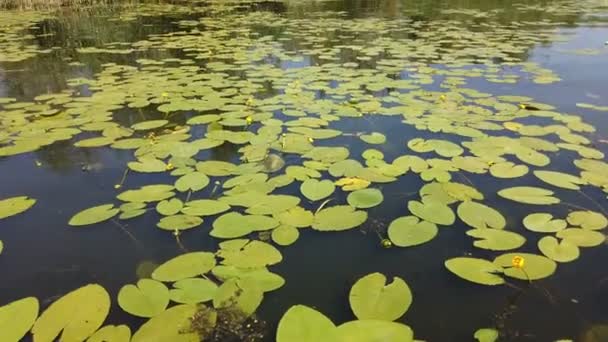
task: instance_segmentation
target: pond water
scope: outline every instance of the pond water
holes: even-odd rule
[[[20,314],[1,306],[29,296],[37,297],[41,315],[33,328],[40,341],[50,341],[79,316],[96,323],[73,330],[73,341],[85,339],[101,326],[125,324],[135,333],[151,316],[163,315],[168,298],[163,286],[143,299],[120,288],[151,276],[173,289],[172,281],[199,276],[221,286],[219,291],[182,283],[189,298],[172,289],[170,307],[181,301],[187,313],[199,302],[237,310],[236,318],[222,310],[216,328],[195,329],[191,313],[180,319],[181,328],[150,323],[152,333],[140,331],[132,341],[190,341],[200,339],[219,341],[275,341],[280,318],[295,304],[313,308],[338,325],[358,319],[394,320],[411,328],[417,341],[474,341],[475,332],[484,327],[489,342],[497,332],[500,341],[608,341],[608,276],[603,263],[608,257],[605,241],[608,181],[604,152],[608,151],[608,4],[604,1],[434,1],[346,1],[204,1],[189,3],[132,5],[51,12],[0,12],[0,329],[6,340],[33,340],[29,331],[39,314],[22,302]],[[314,341],[411,341],[403,325],[358,322],[336,330],[314,314],[293,311],[291,320],[285,318],[279,341]],[[388,287],[358,282],[366,306],[349,301],[350,288],[360,279],[374,272],[403,279]],[[226,265],[212,269],[195,260],[163,273],[155,268],[178,255],[206,251],[202,258]],[[220,242],[237,238],[264,242],[244,251]],[[88,284],[104,287],[71,298],[61,297]],[[128,191],[165,183],[163,190]],[[255,311],[255,319],[240,317],[242,311]],[[105,312],[100,319],[85,308]],[[105,290],[112,301],[107,312]],[[523,266],[511,259],[523,256]],[[63,309],[44,311],[52,304]]]

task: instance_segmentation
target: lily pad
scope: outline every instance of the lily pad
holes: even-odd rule
[[[129,327],[125,325],[117,325],[119,326],[111,325],[107,325],[100,329],[87,339],[87,342],[129,342],[131,339],[131,331]]]
[[[445,261],[445,265],[447,269],[459,277],[472,282],[484,285],[500,285],[505,283],[504,279],[501,276],[497,275],[503,272],[502,268],[489,261],[482,259],[467,257],[457,257]]]
[[[214,254],[206,252],[192,252],[178,256],[158,266],[152,273],[152,278],[159,281],[166,282],[172,282],[201,275],[210,271],[215,266],[216,262]]]
[[[336,327],[331,320],[321,313],[313,309],[303,305],[296,305],[289,308],[285,313],[279,322],[276,339],[277,342],[307,342],[330,341],[334,341],[336,331]]]
[[[162,218],[156,226],[162,229],[172,231],[181,230],[185,230],[193,228],[200,225],[204,222],[200,217],[196,216],[183,215],[179,215],[167,216]]]
[[[569,228],[557,232],[556,236],[562,239],[567,242],[579,247],[592,247],[597,246],[601,244],[605,241],[606,237],[605,235],[601,233],[596,231],[577,228]]]
[[[181,211],[185,214],[191,216],[210,216],[222,213],[230,209],[230,205],[220,201],[214,200],[204,199],[186,202],[185,206]]]
[[[197,191],[201,190],[207,186],[210,181],[206,174],[199,172],[191,172],[180,177],[175,183],[175,189],[181,192],[192,191]]]
[[[424,220],[433,223],[441,225],[452,225],[455,221],[455,217],[454,213],[452,209],[446,205],[440,202],[432,200],[427,200],[422,202],[414,201],[408,201],[408,208],[411,213]]]
[[[608,219],[602,214],[597,212],[591,211],[574,211],[569,213],[566,219],[568,223],[574,226],[579,226],[584,229],[593,230],[599,230],[603,229],[608,226]]]
[[[504,198],[514,201],[522,203],[540,205],[555,204],[560,202],[559,198],[553,197],[553,191],[547,190],[542,188],[522,186],[520,187],[516,187],[508,188],[498,191],[498,195]]]
[[[560,172],[551,171],[535,170],[534,175],[541,180],[549,184],[559,187],[572,190],[579,190],[581,185],[588,183],[579,177],[564,173]]]
[[[118,304],[123,310],[133,315],[140,317],[153,317],[165,310],[169,302],[169,290],[163,283],[150,279],[140,279],[136,285],[129,284],[122,287],[118,294]]]
[[[548,277],[554,273],[557,266],[554,261],[543,256],[529,253],[506,253],[494,259],[494,264],[504,268],[504,274],[507,276],[523,280],[536,280]],[[525,260],[524,266],[521,268],[516,268],[512,265],[514,257],[519,257]]]
[[[459,218],[468,225],[474,228],[479,229],[491,228],[494,229],[504,229],[506,225],[506,221],[503,215],[495,209],[480,203],[472,201],[464,201],[457,207],[457,213]]]
[[[206,302],[212,300],[217,292],[218,286],[212,281],[208,279],[198,278],[189,278],[177,281],[173,285],[174,288],[169,291],[169,296],[172,301],[184,304],[194,304]]]
[[[312,228],[321,231],[340,231],[354,228],[362,224],[366,221],[368,216],[365,211],[358,211],[354,208],[348,205],[342,205],[340,206],[335,206],[323,209],[316,213]]]
[[[481,328],[483,329],[478,329],[474,334],[474,338],[479,342],[493,342],[497,341],[499,337],[499,333],[496,329],[488,328]]]
[[[218,256],[223,259],[221,263],[226,265],[244,268],[254,268],[272,265],[279,263],[282,259],[282,255],[276,248],[269,244],[261,241],[242,239],[236,239],[220,243],[220,249],[217,253]]]
[[[523,176],[528,173],[529,168],[525,165],[517,165],[511,162],[502,162],[500,163],[496,163],[490,166],[489,170],[491,175],[498,178],[517,178]]]
[[[377,132],[373,132],[369,134],[364,134],[360,136],[360,139],[365,142],[369,144],[384,144],[386,141],[386,137],[384,134]]]
[[[0,307],[0,340],[9,342],[20,341],[31,328],[38,316],[39,308],[39,303],[37,298],[33,297],[29,297],[20,299]]]
[[[32,333],[35,341],[53,341],[61,334],[58,340],[65,341],[82,341],[93,334],[104,322],[109,312],[110,306],[110,296],[104,288],[96,284],[89,284],[73,291],[65,295],[54,302],[43,312],[35,323],[32,329]]]
[[[131,342],[165,342],[169,341],[176,342],[199,342],[201,338],[198,333],[190,329],[192,319],[199,310],[196,305],[190,304],[183,304],[172,307],[147,321],[134,334]],[[215,316],[210,319],[211,329],[215,324]]]
[[[368,320],[366,319],[393,321],[401,317],[408,309],[412,302],[412,294],[407,284],[400,277],[395,277],[391,283],[387,284],[387,279],[382,273],[373,273],[363,277],[356,282],[351,289],[349,296],[349,300],[351,308],[356,317],[361,320]]]
[[[68,223],[69,225],[74,226],[80,226],[89,225],[102,222],[110,219],[116,215],[120,211],[118,208],[114,208],[114,204],[106,204],[94,207],[82,211],[73,216]]]
[[[171,199],[162,201],[157,204],[156,209],[159,214],[167,216],[171,216],[176,214],[180,212],[183,207],[183,203],[180,199],[175,198]]]
[[[387,233],[389,238],[394,245],[401,247],[409,247],[423,244],[433,239],[438,234],[438,229],[435,224],[422,220],[414,216],[405,216],[393,220],[389,225]]]
[[[19,214],[29,209],[36,203],[35,199],[28,198],[27,196],[19,196],[1,200],[0,201],[0,219],[8,217]]]
[[[536,232],[545,233],[552,233],[560,231],[566,228],[567,224],[566,220],[557,219],[553,219],[553,215],[546,213],[534,213],[526,216],[523,220],[523,224],[526,229]]]
[[[541,252],[546,256],[551,259],[555,261],[564,263],[572,261],[578,259],[580,252],[578,246],[569,242],[566,240],[562,240],[561,242],[555,238],[551,236],[546,236],[538,241],[538,246]]]
[[[520,247],[525,243],[526,239],[522,236],[516,233],[508,231],[495,229],[480,229],[467,230],[466,235],[479,239],[474,241],[473,245],[479,248],[491,250],[502,251],[515,249]]]
[[[299,231],[296,227],[286,225],[282,225],[272,231],[271,237],[273,241],[279,245],[283,246],[287,246],[293,244],[299,237]]]
[[[311,226],[314,220],[314,214],[311,212],[301,207],[295,207],[288,210],[278,214],[275,214],[274,217],[280,221],[284,225],[300,228],[308,227]]]
[[[169,121],[165,120],[148,120],[150,121],[146,121],[140,122],[131,126],[131,129],[138,131],[145,130],[149,130],[159,128],[169,123]]]
[[[352,192],[347,196],[347,201],[352,207],[364,209],[374,207],[380,204],[384,199],[382,192],[377,189],[370,188],[366,189],[363,189]]]
[[[300,186],[300,190],[305,197],[312,201],[317,201],[325,198],[331,195],[335,191],[335,187],[334,183],[330,180],[322,180],[320,181],[315,179],[309,178],[304,181]]]
[[[345,323],[339,326],[336,331],[337,335],[337,341],[342,342],[360,342],[383,341],[413,342],[414,341],[412,329],[406,325],[399,323],[380,320],[358,320]]]

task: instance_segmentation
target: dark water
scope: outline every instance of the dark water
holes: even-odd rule
[[[286,278],[286,286],[266,295],[258,315],[269,323],[269,341],[282,314],[293,304],[304,304],[318,309],[338,324],[353,319],[348,302],[348,290],[357,279],[374,271],[405,279],[414,293],[413,305],[401,320],[413,328],[417,338],[429,341],[470,341],[477,328],[499,326],[505,341],[553,341],[561,338],[585,341],[581,336],[594,325],[608,324],[608,273],[605,266],[608,250],[605,245],[582,250],[580,260],[560,265],[555,275],[528,286],[522,281],[523,293],[509,287],[483,287],[461,280],[445,270],[444,260],[469,253],[488,258],[496,254],[474,248],[462,222],[440,229],[439,235],[429,243],[413,248],[382,248],[375,230],[382,232],[392,220],[405,214],[407,203],[423,184],[418,176],[410,174],[391,184],[380,184],[385,200],[381,206],[371,209],[363,228],[336,233],[303,232],[296,244],[281,250],[284,261],[271,269]],[[114,298],[123,284],[136,282],[138,265],[145,262],[160,263],[182,252],[171,233],[154,228],[160,216],[154,212],[124,223],[123,228],[111,222],[75,229],[66,224],[76,211],[113,201],[126,163],[133,159],[132,152],[105,148],[79,149],[70,142],[59,142],[31,153],[0,158],[0,199],[25,194],[39,201],[29,212],[0,221],[0,238],[6,245],[0,260],[0,305],[27,296],[37,296],[45,305],[69,291],[88,283],[101,283]],[[523,80],[515,84],[492,83],[482,78],[470,79],[467,87],[494,94],[524,95],[557,107],[560,112],[578,114],[598,130],[589,136],[595,141],[608,138],[606,113],[575,107],[581,101],[607,106],[608,54],[603,43],[608,40],[608,7],[589,13],[567,1],[347,1],[247,3],[233,10],[242,13],[271,12],[293,21],[318,16],[343,20],[405,20],[422,32],[447,19],[458,20],[464,33],[484,32],[496,25],[519,24],[513,34],[536,35],[549,32],[568,38],[567,42],[552,41],[533,43],[516,53],[518,60],[534,62],[555,72],[563,80],[549,85]],[[13,97],[26,101],[36,96],[65,89],[71,77],[93,78],[108,63],[134,65],[137,58],[159,59],[185,56],[179,49],[154,49],[123,55],[78,53],[77,48],[106,46],[116,42],[132,43],[156,35],[185,30],[175,22],[211,15],[198,10],[210,5],[202,3],[184,10],[156,8],[138,12],[137,8],[93,9],[77,13],[66,11],[43,20],[27,30],[34,35],[33,43],[51,51],[22,61],[0,63],[0,97]],[[385,133],[388,143],[379,147],[389,161],[403,153],[403,143],[413,136],[429,136],[401,123],[398,117],[373,116],[368,120],[343,119],[334,127],[347,131],[371,130]],[[512,229],[528,237],[521,227],[522,212],[529,212],[529,206],[501,199],[494,194],[501,188],[537,181],[531,175],[513,180],[497,180],[489,176],[472,177],[473,183],[486,194],[486,204],[499,208]],[[218,242],[208,236],[211,218],[200,228],[182,233],[180,239],[187,250],[214,250]],[[131,173],[128,179],[129,189],[152,183],[173,183],[174,176]],[[224,146],[198,154],[197,159],[238,160],[237,146]],[[128,323],[134,329],[145,321],[124,313],[114,301],[107,324]],[[574,152],[560,151],[551,162],[562,170],[573,171]],[[304,58],[301,62],[267,61],[288,69],[324,62],[299,51]],[[137,111],[123,109],[114,119],[127,126],[139,120]],[[332,144],[348,144],[353,156],[367,148],[364,143],[337,139]],[[280,27],[249,27],[261,35],[280,36]],[[568,202],[591,206],[587,199],[576,194],[561,198]],[[297,37],[284,44],[296,52],[306,47]],[[604,206],[605,194],[595,188],[587,193]],[[597,49],[598,55],[572,54],[575,49]],[[356,37],[374,45],[374,31]],[[536,240],[531,240],[521,250],[536,253]],[[277,193],[295,193],[298,188],[293,184]],[[349,38],[324,41],[326,45],[345,43]],[[182,125],[191,112],[174,117]],[[596,148],[608,153],[608,144],[597,142]],[[134,20],[108,21],[127,14]],[[210,187],[195,196],[202,199],[209,195]],[[354,56],[342,55],[341,63],[355,60]],[[317,206],[303,201],[305,208],[315,210]],[[466,16],[465,11],[491,15]],[[319,32],[331,40],[333,32]],[[541,29],[534,27],[537,22],[545,23]],[[68,65],[75,60],[83,64],[76,66]],[[454,181],[465,181],[455,173]],[[149,119],[158,114],[149,110]],[[447,140],[455,137],[438,134]]]

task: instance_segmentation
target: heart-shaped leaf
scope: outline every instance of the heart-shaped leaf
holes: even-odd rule
[[[152,274],[153,279],[164,282],[171,282],[194,277],[201,275],[211,270],[215,266],[216,262],[214,254],[206,252],[193,252],[178,256],[162,264],[155,269]]]
[[[34,297],[27,297],[10,303],[0,307],[0,341],[15,342],[20,340],[31,328],[38,316],[39,306],[38,300]]]
[[[521,203],[541,205],[554,204],[561,202],[558,198],[552,196],[554,191],[547,190],[542,188],[522,186],[523,187],[517,187],[507,188],[499,191],[498,195],[504,198]]]
[[[504,274],[511,277],[523,280],[536,280],[548,277],[554,273],[557,266],[554,261],[543,256],[529,253],[509,253],[496,257],[493,262],[497,266],[504,267]],[[525,260],[524,266],[520,268],[513,267],[513,260],[516,256]]]
[[[19,196],[1,200],[0,201],[0,219],[16,215],[25,211],[32,207],[36,203],[35,199],[28,198],[27,196]]]
[[[391,240],[394,245],[401,247],[408,247],[423,244],[433,239],[438,234],[438,229],[435,224],[421,220],[417,217],[413,216],[405,216],[396,219],[391,222],[387,231],[389,239]]]
[[[553,215],[546,213],[534,213],[528,215],[523,219],[523,223],[524,227],[531,231],[543,233],[552,233],[560,231],[566,228],[567,224],[566,220],[557,219],[553,219]]]
[[[70,220],[68,224],[72,226],[80,226],[89,225],[102,222],[108,220],[116,215],[120,210],[116,208],[115,209],[113,204],[106,204],[94,207],[82,211],[73,216]]]
[[[92,335],[86,342],[129,342],[131,338],[131,331],[129,327],[125,325],[117,325],[119,326],[112,325],[108,325],[103,327]]]
[[[137,286],[130,284],[123,286],[119,292],[118,297],[118,304],[123,310],[133,315],[140,317],[152,317],[164,311],[169,302],[169,290],[163,283],[150,279],[143,279],[138,281]]]
[[[356,208],[362,208],[362,209],[374,207],[380,204],[384,199],[382,192],[378,189],[368,188],[354,191],[349,194],[347,198],[347,202],[352,206]]]
[[[482,259],[467,257],[457,257],[445,261],[445,265],[447,269],[459,277],[472,282],[484,285],[500,285],[505,283],[504,279],[499,275],[503,270],[492,262]]]
[[[504,230],[490,229],[474,229],[466,232],[467,235],[479,239],[474,241],[473,246],[484,249],[502,251],[515,249],[520,247],[525,243],[526,239],[522,236],[516,233]]]
[[[307,198],[312,201],[317,201],[325,198],[331,195],[335,191],[335,187],[334,183],[330,180],[321,180],[321,181],[314,179],[311,178],[307,179],[301,184],[300,189],[301,193]]]
[[[571,225],[575,226],[579,226],[584,229],[593,230],[600,230],[605,228],[608,224],[608,219],[602,214],[597,212],[589,211],[574,211],[569,213],[566,219]]]
[[[425,200],[424,202],[412,201],[408,201],[408,208],[411,213],[424,220],[433,223],[441,225],[449,225],[453,224],[455,220],[455,216],[453,210],[446,205],[440,202],[432,200]]]
[[[506,221],[503,215],[495,209],[480,203],[472,201],[464,201],[457,207],[457,213],[460,219],[468,225],[474,228],[479,229],[491,228],[494,229],[503,229],[506,225]]]
[[[402,316],[408,309],[412,302],[412,294],[406,283],[400,277],[395,277],[391,283],[386,284],[387,280],[383,274],[379,273],[372,273],[358,280],[351,289],[349,296],[350,305],[356,317],[362,320],[367,319],[373,319],[391,321],[395,320]]]
[[[185,304],[195,304],[209,301],[213,299],[217,291],[218,286],[213,282],[207,279],[199,278],[189,278],[187,279],[183,279],[178,281],[173,284],[174,288],[169,291],[169,296],[172,301]]]
[[[330,341],[335,341],[336,327],[331,320],[321,313],[313,309],[303,305],[295,305],[288,309],[281,319],[278,326],[276,340],[278,342],[307,342]]]
[[[538,245],[539,248],[542,253],[549,258],[555,261],[564,263],[569,262],[575,260],[579,257],[580,253],[579,249],[576,245],[571,243],[566,240],[560,242],[555,238],[551,236],[546,236],[539,240]]]
[[[183,304],[172,307],[147,321],[134,334],[131,342],[165,342],[169,341],[176,342],[197,342],[201,340],[201,336],[195,331],[191,329],[192,319],[199,310],[197,306],[192,304]],[[215,313],[210,313],[210,317],[204,317],[211,322],[215,322]]]

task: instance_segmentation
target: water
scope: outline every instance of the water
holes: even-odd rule
[[[276,70],[297,70],[334,63],[358,63],[353,73],[382,68],[381,60],[388,59],[408,66],[395,73],[405,80],[429,78],[420,68],[434,67],[433,82],[420,86],[429,91],[449,92],[442,80],[455,81],[449,70],[482,69],[482,77],[463,74],[467,87],[495,95],[522,95],[556,107],[555,111],[579,115],[597,131],[584,134],[599,151],[607,152],[605,112],[577,107],[577,102],[608,106],[605,88],[608,71],[605,42],[608,38],[608,5],[600,2],[544,1],[345,1],[211,3],[133,6],[52,13],[0,14],[12,28],[1,28],[7,43],[0,55],[0,97],[11,97],[21,102],[70,88],[72,78],[102,78],[102,87],[72,86],[78,96],[86,96],[130,82],[125,91],[140,92],[132,75],[112,78],[110,63],[140,67],[141,77],[149,69],[140,60],[187,59],[199,66],[215,70],[264,85],[252,91],[257,99],[272,98],[297,79],[312,83],[324,73],[285,74],[268,82],[258,82],[260,71],[233,70],[238,65],[271,66]],[[438,236],[427,244],[409,248],[382,248],[380,243],[391,220],[408,214],[406,201],[418,199],[417,192],[425,182],[411,172],[394,182],[372,185],[383,192],[385,201],[379,206],[368,210],[369,218],[361,227],[343,232],[322,233],[303,229],[296,244],[280,249],[284,261],[270,269],[287,280],[283,288],[266,294],[257,315],[268,323],[267,341],[273,341],[278,320],[291,305],[302,304],[316,308],[338,324],[354,319],[348,303],[348,291],[357,279],[374,272],[404,278],[412,290],[415,301],[401,321],[413,328],[417,338],[432,341],[469,341],[477,328],[498,326],[503,341],[552,341],[563,338],[579,341],[598,341],[583,336],[589,328],[607,323],[608,286],[602,261],[608,256],[606,245],[581,249],[581,258],[571,263],[559,264],[557,273],[530,286],[523,281],[509,281],[524,291],[508,286],[488,287],[467,282],[447,271],[443,264],[446,259],[466,255],[490,259],[502,253],[473,248],[466,225],[459,220],[450,227],[440,227]],[[107,148],[79,148],[72,145],[80,139],[99,136],[99,132],[86,132],[71,140],[55,142],[29,153],[0,157],[0,198],[26,195],[38,200],[30,211],[0,221],[0,238],[6,246],[0,258],[0,304],[32,295],[40,299],[43,308],[65,293],[91,282],[103,285],[114,299],[106,324],[128,324],[134,330],[145,321],[121,311],[115,299],[122,285],[137,282],[137,266],[149,262],[159,264],[185,251],[216,251],[218,241],[207,236],[214,218],[208,218],[200,228],[182,232],[179,245],[172,233],[154,227],[161,216],[153,211],[129,221],[107,221],[90,227],[72,228],[66,224],[77,211],[105,203],[117,203],[114,185],[120,182],[126,164],[134,159],[132,151]],[[568,213],[564,206],[545,206],[540,209],[499,198],[495,192],[509,186],[534,185],[558,191],[560,200],[594,210],[605,205],[605,195],[599,187],[583,187],[586,195],[545,185],[530,174],[516,179],[497,179],[491,176],[452,172],[452,182],[471,183],[485,195],[483,203],[498,209],[507,220],[507,227],[529,239],[519,251],[539,254],[536,242],[539,235],[523,229],[521,219],[530,212]],[[381,150],[388,162],[408,152],[404,143],[415,137],[468,141],[468,137],[419,129],[401,123],[402,116],[369,115],[364,118],[343,118],[329,127],[351,133],[378,131],[386,135],[386,144],[370,146],[352,136],[313,141],[315,146],[348,146],[352,158],[361,160],[360,153],[369,147]],[[126,127],[145,119],[160,119],[164,117],[152,104],[140,110],[126,107],[113,111],[112,120]],[[122,189],[134,189],[147,184],[173,183],[176,178],[166,173],[140,174],[130,172]],[[196,154],[198,160],[216,159],[239,163],[238,145],[227,144]],[[552,154],[550,169],[579,174],[572,161],[581,157],[564,149]],[[407,88],[364,92],[377,98],[409,93]],[[197,112],[187,109],[169,117],[172,123],[182,125]],[[297,182],[272,193],[299,195]],[[520,77],[516,83],[498,83],[489,81],[509,75]],[[527,71],[507,63],[534,62],[537,66]],[[329,205],[345,203],[345,194],[338,190]],[[297,155],[285,154],[288,166],[302,163]],[[205,135],[204,125],[191,130],[194,140]],[[192,198],[207,198],[212,192],[211,184]],[[547,125],[541,118],[523,118],[522,123]],[[301,206],[313,211],[321,204],[303,200]],[[115,53],[91,53],[90,47],[110,49]],[[315,88],[316,99],[335,96]],[[239,89],[244,102],[249,96],[250,89],[244,86]],[[558,77],[562,80],[539,84],[537,79]],[[27,49],[32,55],[6,62]],[[516,133],[503,131],[488,134],[516,137]],[[349,88],[343,100],[360,96]],[[178,92],[161,86],[151,92]],[[294,120],[276,111],[275,119]],[[333,80],[333,88],[347,81]],[[448,75],[438,75],[436,70],[448,70]],[[202,69],[186,75],[207,73]],[[165,68],[180,65],[170,61]],[[425,152],[424,158],[437,157]]]

